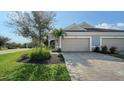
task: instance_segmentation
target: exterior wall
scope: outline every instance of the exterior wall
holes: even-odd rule
[[[95,46],[102,46],[103,44],[102,43],[102,39],[105,38],[124,38],[124,32],[67,32],[67,36],[63,37],[66,38],[83,38],[81,39],[86,38],[90,38],[89,44],[90,42],[89,46],[90,48],[90,52]],[[59,42],[59,46],[61,49],[62,45],[62,39],[64,38],[60,38]],[[123,41],[122,42],[123,44]]]
[[[55,40],[55,39],[50,33],[48,36],[49,41],[50,40]]]

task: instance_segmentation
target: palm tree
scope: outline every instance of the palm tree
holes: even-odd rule
[[[66,34],[62,28],[58,29],[54,29],[52,33],[52,34],[55,38],[56,39],[57,49],[59,45],[59,39],[60,37],[64,37],[65,34],[66,36]]]

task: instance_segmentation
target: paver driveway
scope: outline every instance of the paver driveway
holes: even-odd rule
[[[124,80],[124,60],[119,58],[117,58],[107,55],[96,53],[88,52],[90,53],[86,52],[88,53],[63,53],[67,67],[68,69],[72,80],[93,80],[97,81],[98,79],[98,81],[107,80]]]

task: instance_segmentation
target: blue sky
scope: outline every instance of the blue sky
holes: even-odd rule
[[[86,12],[87,11],[83,12],[79,11],[80,12],[76,11],[75,12],[69,11],[71,12],[56,12],[56,18],[55,27],[60,28],[65,27],[73,23],[80,23],[85,21],[86,22],[96,27],[104,28],[119,29],[124,29],[124,12],[102,12],[98,11],[98,12],[93,11],[91,12],[92,11]],[[13,33],[14,31],[15,30],[7,26],[6,22],[7,20],[7,16],[9,12],[0,12],[0,35],[1,35],[11,38],[11,42],[12,41],[20,43],[24,43],[30,41],[22,37],[17,35],[18,34]]]
[[[111,28],[120,29],[124,29],[124,26],[117,27],[116,25],[119,23],[123,23],[122,24],[124,23],[124,12],[113,12],[111,11],[107,12],[103,11],[105,12],[101,11],[103,12],[99,11],[94,12],[96,11],[94,11],[90,12],[92,11],[85,12],[87,11],[81,12],[75,11],[77,12],[57,12],[57,21],[58,19],[57,23],[57,27],[64,27],[70,24],[76,22],[74,23],[79,23],[84,21],[94,26],[96,26],[101,27],[105,25],[106,27],[104,28]],[[112,27],[109,27],[110,26]]]

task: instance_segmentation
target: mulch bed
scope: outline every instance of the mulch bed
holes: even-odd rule
[[[58,57],[58,54],[52,54],[50,59],[49,60],[41,61],[29,61],[29,59],[20,59],[16,61],[19,62],[32,64],[60,64],[65,63],[63,59],[62,61],[60,57]]]

